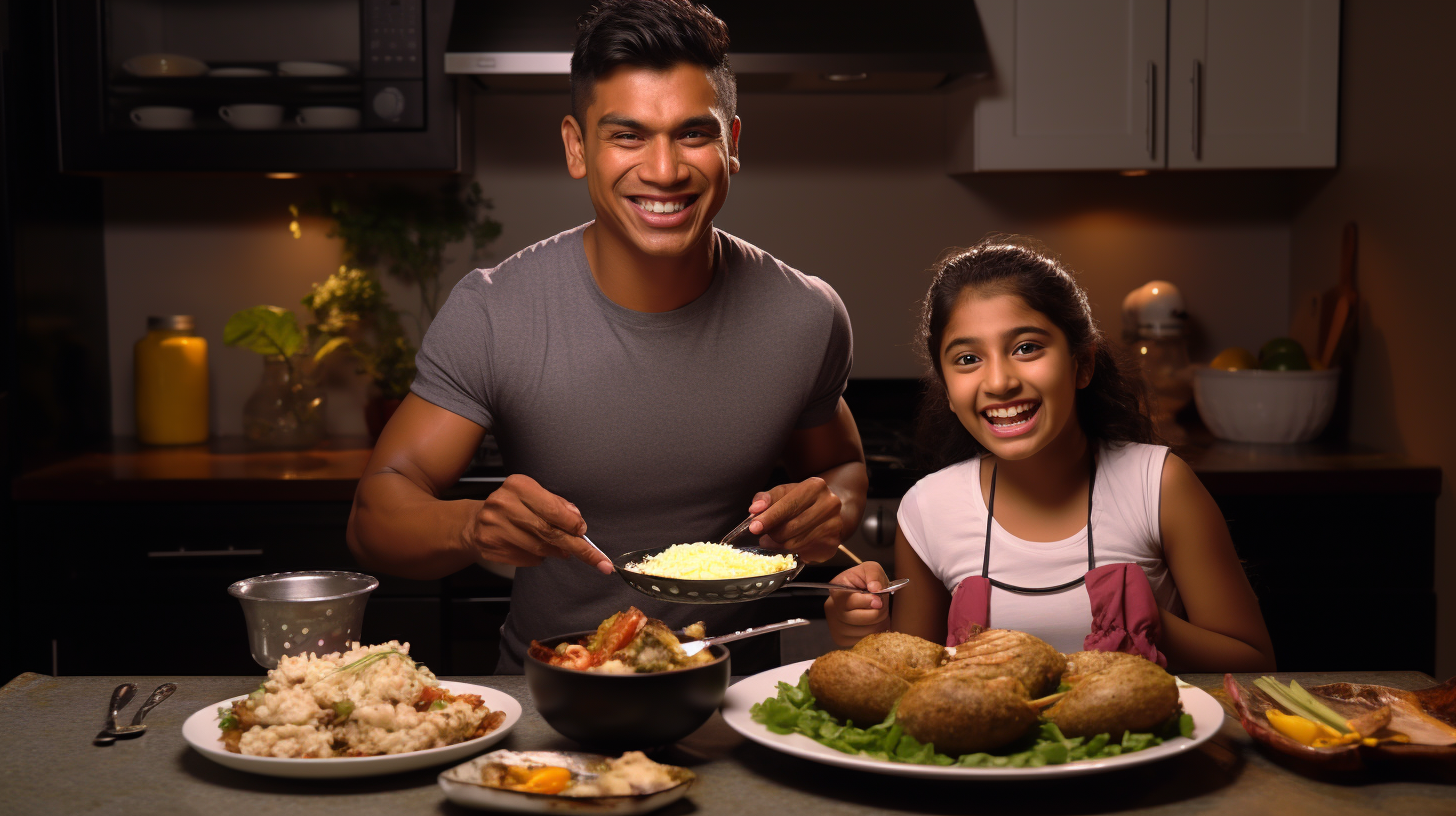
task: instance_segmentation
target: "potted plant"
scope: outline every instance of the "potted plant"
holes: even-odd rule
[[[415,374],[415,348],[402,324],[405,314],[412,318],[416,337],[422,337],[438,309],[443,292],[441,276],[450,259],[445,253],[449,245],[469,239],[475,257],[501,234],[502,225],[491,216],[492,202],[484,197],[477,182],[465,188],[453,180],[431,192],[400,185],[353,194],[325,192],[308,210],[333,219],[329,236],[342,239],[344,260],[339,270],[303,300],[318,321],[309,330],[325,342],[321,350],[347,346],[371,383],[371,396],[365,407],[366,423],[374,439],[405,395]],[[391,307],[380,284],[380,274],[387,274],[416,288],[420,299],[417,313],[403,312]]]
[[[338,349],[346,349],[357,363],[356,371],[370,380],[370,395],[365,407],[366,426],[372,439],[376,439],[390,416],[407,394],[415,373],[415,348],[403,331],[399,312],[392,307],[376,275],[368,270],[343,266],[321,284],[316,284],[302,302],[313,314],[315,321],[308,329],[310,337],[322,342],[316,356],[320,358]]]

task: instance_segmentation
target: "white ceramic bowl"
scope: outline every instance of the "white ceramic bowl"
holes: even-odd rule
[[[233,104],[220,107],[218,111],[219,117],[236,129],[254,130],[277,129],[282,121],[284,108],[280,105],[264,104]]]
[[[152,130],[171,130],[192,128],[194,124],[193,111],[189,108],[169,106],[144,106],[130,110],[129,115],[132,122],[141,128]]]
[[[1200,416],[1214,436],[1230,441],[1265,443],[1291,443],[1308,441],[1319,435],[1329,421],[1334,408],[1339,378],[1339,370],[1309,371],[1222,370],[1205,367],[1194,370],[1194,397]]]

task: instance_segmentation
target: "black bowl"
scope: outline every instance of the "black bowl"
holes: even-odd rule
[[[627,674],[603,674],[556,667],[527,655],[523,672],[536,707],[545,721],[563,735],[586,746],[614,751],[643,750],[668,745],[694,732],[705,723],[722,703],[730,679],[730,659],[727,647],[716,645],[708,647],[716,658],[711,662],[683,669],[660,672]],[[595,629],[555,637],[539,642],[550,649],[563,642],[575,643],[594,633]]]

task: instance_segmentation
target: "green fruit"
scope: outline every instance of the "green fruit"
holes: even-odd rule
[[[1287,337],[1279,337],[1266,342],[1261,348],[1259,354],[1260,369],[1268,370],[1309,370],[1311,366],[1304,349],[1298,341]]]

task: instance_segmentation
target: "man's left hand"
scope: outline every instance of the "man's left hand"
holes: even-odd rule
[[[756,494],[749,508],[749,514],[760,514],[749,526],[748,532],[760,536],[760,546],[794,552],[807,562],[825,561],[834,554],[843,538],[842,500],[829,487],[825,479],[816,476],[795,484],[784,484]]]

